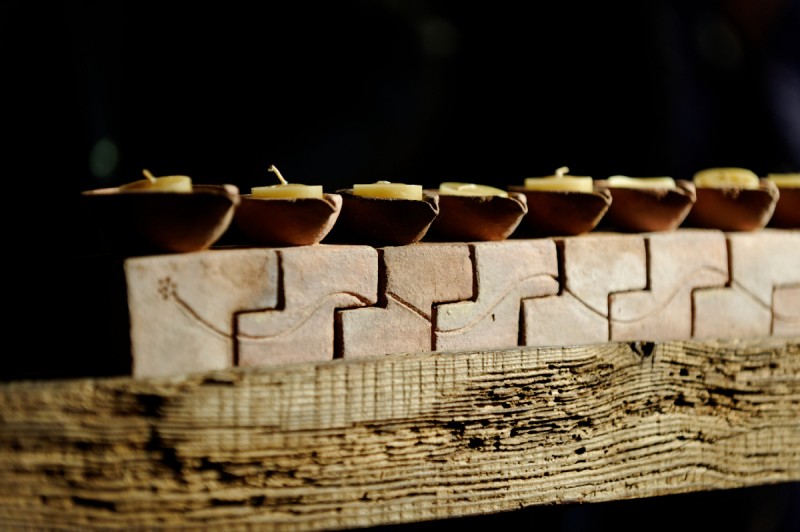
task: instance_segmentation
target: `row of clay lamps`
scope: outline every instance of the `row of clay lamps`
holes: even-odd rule
[[[378,245],[402,245],[419,241],[430,228],[446,240],[501,240],[509,236],[524,217],[527,227],[541,232],[538,236],[580,234],[594,228],[612,203],[609,189],[616,191],[611,216],[622,211],[620,205],[625,204],[624,211],[641,210],[638,220],[656,220],[659,208],[673,218],[668,222],[677,226],[701,192],[723,191],[723,195],[762,196],[765,181],[772,197],[769,215],[778,197],[778,190],[800,190],[800,174],[769,174],[762,180],[752,171],[741,168],[710,168],[696,173],[691,182],[665,177],[632,177],[617,175],[596,182],[592,177],[569,175],[567,167],[558,168],[553,175],[527,178],[522,186],[510,186],[507,190],[475,183],[443,182],[436,190],[424,190],[421,185],[383,181],[361,184],[329,194],[324,193],[322,185],[308,185],[288,182],[274,165],[268,169],[280,181],[272,185],[252,187],[249,194],[240,194],[234,185],[193,185],[190,177],[177,175],[157,177],[145,169],[143,179],[114,188],[83,193],[97,203],[105,203],[102,216],[118,219],[120,227],[136,227],[143,239],[166,251],[192,251],[208,247],[219,239],[234,219],[236,228],[244,231],[249,241],[259,245],[303,245],[317,243],[324,238],[332,242]],[[643,226],[624,229],[644,231],[663,230],[665,226]],[[565,220],[574,227],[549,227],[548,222]],[[631,191],[636,200],[626,201],[626,191]],[[172,194],[140,194],[144,192]]]
[[[759,187],[759,178],[754,172],[741,168],[711,168],[696,173],[693,180],[697,187],[755,189]],[[569,168],[561,167],[551,176],[525,178],[524,185],[525,190],[537,190],[591,192],[593,188],[593,178],[588,176],[575,176],[566,174]],[[275,173],[281,183],[251,188],[251,196],[255,198],[276,199],[305,198],[323,198],[323,186],[288,183],[273,164],[268,171]],[[354,184],[353,191],[355,195],[366,197],[421,200],[423,195],[422,185],[395,183],[384,181],[369,184]],[[155,177],[145,169],[144,174],[146,178],[120,187],[121,190],[136,191],[180,192],[192,192],[191,178],[187,176],[173,176]],[[653,188],[674,189],[677,185],[672,177],[647,177],[637,178],[618,175],[607,178],[609,186],[621,188]],[[507,192],[499,188],[471,183],[446,182],[441,184],[438,193],[445,195],[482,196],[508,196]],[[800,173],[794,174],[769,174],[766,178],[781,188],[800,188]]]

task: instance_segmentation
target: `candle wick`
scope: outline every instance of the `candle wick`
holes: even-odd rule
[[[268,170],[271,172],[275,173],[279,180],[283,185],[288,184],[284,177],[282,175],[277,168],[273,165],[272,164]]]
[[[559,168],[555,171],[556,177],[563,177],[565,173],[569,172],[569,168],[565,166]]]
[[[144,176],[152,183],[156,182],[156,178],[152,175],[150,171],[146,169],[144,169],[143,172]]]

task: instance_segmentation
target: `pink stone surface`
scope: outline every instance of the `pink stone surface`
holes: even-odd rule
[[[698,289],[694,293],[694,324],[693,337],[697,339],[729,339],[762,337],[770,335],[772,324],[772,313],[769,307],[755,299],[748,293],[737,287],[726,287],[724,288]]]
[[[772,334],[778,336],[789,336],[800,335],[800,284],[792,286],[777,287],[774,292],[773,297],[773,327]]]
[[[611,341],[643,340],[647,341],[688,339],[692,337],[693,318],[692,295],[697,288],[724,287],[728,281],[728,258],[725,234],[716,230],[683,229],[667,233],[654,233],[645,235],[648,252],[648,287],[644,290],[610,294]]]
[[[377,302],[378,274],[378,255],[375,249],[367,246],[320,244],[294,248],[281,248],[277,250],[280,261],[281,291],[278,308],[243,312],[236,314],[238,364],[242,366],[259,366],[301,362],[330,360],[334,358],[334,315],[337,310],[373,305]]]
[[[367,245],[320,245],[279,248],[220,249],[129,258],[125,262],[133,373],[137,377],[162,377],[227,368],[233,365],[258,366],[410,352],[505,348],[520,345],[583,345],[611,341],[751,338],[800,335],[800,231],[769,228],[751,232],[723,232],[718,230],[685,228],[670,232],[637,234],[597,233],[569,237],[464,243],[424,242],[376,249]]]
[[[433,306],[440,303],[459,301],[471,298],[473,294],[473,274],[469,245],[460,243],[423,243],[379,249],[383,270],[383,293],[379,296],[382,303],[374,307],[340,311],[338,316],[342,339],[340,356],[349,358],[403,352],[429,351],[433,349],[432,328]]]
[[[731,281],[729,288],[718,290],[712,297],[699,292],[695,296],[695,338],[735,338],[765,336],[772,334],[788,335],[798,331],[798,316],[800,312],[793,287],[800,285],[800,231],[773,229],[765,229],[755,232],[726,234],[730,256]]]
[[[523,312],[524,334],[521,344],[531,346],[553,346],[586,345],[608,341],[609,331],[608,319],[589,307],[570,293],[564,292],[563,294],[529,299],[523,301]]]
[[[608,317],[609,293],[644,289],[647,284],[646,252],[644,238],[639,235],[628,235],[608,233],[602,233],[564,239],[563,266],[565,278],[565,289],[595,311]]]
[[[532,239],[497,242],[482,242],[470,244],[472,248],[477,290],[473,300],[437,305],[434,314],[434,350],[453,350],[494,347],[499,348],[516,346],[520,344],[523,300],[558,293],[558,268],[555,242],[551,239]]]
[[[736,233],[727,233],[731,279],[728,287],[709,291],[698,290],[695,295],[694,337],[699,339],[710,338],[746,338],[772,335],[791,335],[799,331],[800,311],[794,286],[800,286],[800,231],[772,229],[764,229],[756,232]]]
[[[727,234],[731,255],[731,275],[734,284],[752,294],[754,298],[771,307],[774,286],[800,284],[800,230],[764,229],[756,232]]]
[[[162,377],[227,368],[232,366],[234,346],[233,314],[243,310],[273,308],[278,305],[278,258],[275,250],[216,250],[132,258],[126,260],[124,266],[127,285],[133,365],[132,372],[135,377]]]
[[[644,238],[640,235],[597,233],[561,239],[559,243],[562,249],[562,293],[558,295],[526,300],[523,306],[525,332],[524,345],[583,345],[609,341],[608,305],[610,293],[644,289],[647,284],[646,257]]]

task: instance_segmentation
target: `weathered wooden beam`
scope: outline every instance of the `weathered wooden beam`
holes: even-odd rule
[[[163,379],[118,378],[6,383],[0,386],[0,528],[185,528],[206,524],[229,529],[322,530],[400,523],[491,513],[536,505],[616,500],[759,485],[800,480],[800,337],[720,342],[609,343],[575,347],[523,347],[475,352],[434,352],[301,363],[282,366],[234,369]]]

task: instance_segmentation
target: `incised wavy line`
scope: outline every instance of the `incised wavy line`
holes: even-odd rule
[[[689,279],[705,272],[714,272],[719,273],[725,276],[727,272],[719,268],[713,267],[702,267],[692,271],[674,284],[676,288],[656,306],[647,313],[643,315],[628,319],[614,319],[613,316],[609,316],[611,323],[623,323],[628,324],[644,320],[660,312],[669,305],[676,296],[685,288]],[[701,287],[688,287],[692,289]],[[634,292],[624,292],[627,293],[636,293]]]
[[[324,297],[318,300],[318,304],[313,307],[309,306],[304,309],[300,319],[294,321],[290,327],[282,331],[269,335],[251,335],[243,333],[239,333],[238,337],[258,341],[265,341],[292,333],[303,326],[311,317],[315,313],[324,306],[324,302],[342,295],[352,298],[366,306],[371,304],[370,300],[356,293],[347,291],[342,291],[328,294]],[[284,312],[279,310],[268,311],[265,312]]]
[[[438,334],[454,334],[472,327],[487,316],[499,305],[507,299],[509,295],[516,290],[520,290],[522,286],[531,281],[535,281],[544,278],[557,282],[553,276],[549,274],[534,274],[523,279],[518,283],[510,285],[510,288],[503,293],[500,297],[496,299],[492,305],[488,306],[484,312],[476,316],[469,322],[463,326],[451,329],[437,330]],[[478,301],[475,302],[475,306],[480,306],[480,290],[479,288]],[[526,297],[534,297],[532,296],[520,296],[519,299],[521,300]]]

